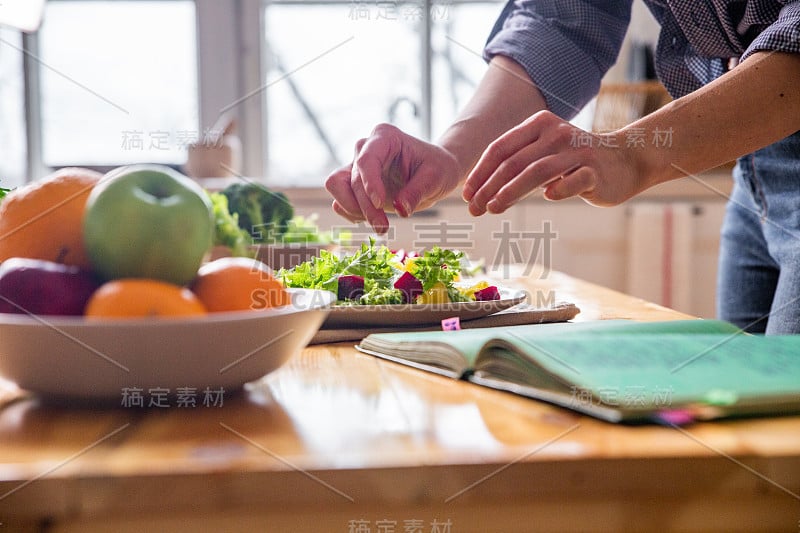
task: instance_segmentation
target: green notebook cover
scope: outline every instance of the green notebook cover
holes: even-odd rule
[[[470,380],[476,383],[544,400],[611,421],[657,421],[681,423],[722,417],[800,412],[800,335],[762,337],[740,334],[667,333],[663,334],[618,335],[606,333],[518,340],[496,339],[488,341],[482,348]]]
[[[357,347],[362,351],[409,365],[553,403],[609,421],[684,423],[696,420],[733,416],[800,412],[800,336],[752,336],[743,334],[732,324],[713,320],[694,320],[659,322],[634,322],[617,320],[569,324],[549,324],[448,332],[392,333],[370,335]]]
[[[727,322],[712,320],[686,320],[655,322],[637,322],[626,320],[604,320],[589,322],[537,324],[491,328],[481,328],[451,331],[408,332],[370,334],[357,346],[359,350],[380,357],[456,378],[464,377],[470,373],[482,346],[489,340],[503,338],[514,340],[547,336],[570,336],[580,333],[602,333],[629,334],[678,332],[689,333],[734,333],[740,330]]]

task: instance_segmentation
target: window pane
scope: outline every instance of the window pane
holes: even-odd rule
[[[45,165],[109,165],[141,162],[182,163],[185,159],[185,145],[198,136],[196,44],[194,2],[187,0],[152,2],[118,1],[68,1],[48,2],[40,35],[40,48],[42,85],[43,157]]]
[[[504,5],[504,2],[479,2],[443,4],[433,0],[432,17],[433,29],[432,33],[433,63],[432,127],[434,139],[438,137],[452,122],[458,112],[468,101],[487,69],[487,65],[482,56],[483,48],[491,30]],[[594,103],[590,102],[571,122],[576,125],[585,129],[590,129]]]
[[[378,122],[393,122],[413,134],[419,134],[420,126],[414,110],[420,105],[419,16],[418,5],[391,3],[349,3],[329,5],[311,4],[291,5],[269,4],[265,10],[268,72],[266,97],[267,102],[268,175],[271,183],[295,186],[321,186],[325,177],[333,168],[351,160],[355,141],[367,135]]]
[[[18,186],[25,182],[25,173],[26,141],[24,121],[24,87],[22,63],[22,41],[20,32],[0,28],[0,144],[2,155],[0,159],[0,187],[10,188]]]
[[[503,3],[483,3],[451,4],[434,2],[431,14],[433,27],[432,34],[433,62],[432,129],[434,138],[438,137],[452,122],[456,115],[469,99],[486,70],[487,65],[482,56],[483,48],[495,21],[502,9]]]

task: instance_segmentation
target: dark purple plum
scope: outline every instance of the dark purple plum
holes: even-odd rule
[[[364,279],[362,276],[354,275],[343,275],[338,278],[337,299],[340,300],[356,300],[364,294]]]
[[[70,266],[43,260],[23,258],[10,258],[0,264],[0,312],[7,313],[49,315],[82,315],[87,301],[94,291],[99,287],[100,283],[92,273],[75,266]]]
[[[417,297],[423,293],[423,286],[422,282],[409,272],[404,272],[394,283],[393,287],[403,293],[403,303],[414,303]]]

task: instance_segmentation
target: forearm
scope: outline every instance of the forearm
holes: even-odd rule
[[[470,100],[454,122],[437,142],[453,154],[459,162],[461,169],[460,183],[464,180],[487,146],[501,135],[533,114],[547,107],[542,95],[529,78],[527,73],[518,63],[504,56],[494,56],[487,72]]]
[[[647,137],[644,148],[634,149],[634,162],[642,179],[642,190],[659,183],[709,169],[770,144],[800,130],[800,54],[758,52],[751,56],[732,71],[699,90],[673,102],[616,133],[619,146],[626,146],[625,139],[635,132],[644,132]],[[653,142],[656,130],[669,135],[670,143]]]

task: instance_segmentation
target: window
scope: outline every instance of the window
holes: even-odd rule
[[[421,135],[417,110],[421,97],[419,62],[420,45],[414,21],[378,17],[379,10],[367,7],[365,18],[356,18],[359,7],[353,2],[332,5],[274,4],[265,8],[266,46],[268,51],[267,130],[269,161],[269,175],[275,182],[288,184],[299,178],[310,184],[319,184],[329,170],[351,159],[356,140],[367,135],[373,126],[380,122],[392,122],[403,126],[412,134]],[[307,38],[308,34],[318,35],[313,41]],[[271,78],[279,80],[270,85]]]
[[[43,24],[38,34],[41,98],[42,163],[49,167],[72,165],[106,166],[137,162],[175,163],[181,161],[186,143],[198,136],[195,16],[193,1],[133,2],[57,1],[48,3]]]
[[[446,11],[439,10],[440,17],[433,16],[432,47],[433,90],[432,101],[432,128],[435,135],[443,133],[473,93],[486,69],[486,64],[482,57],[483,48],[494,20],[499,16],[503,4],[485,2],[470,2],[448,5]]]
[[[22,37],[18,32],[0,29],[0,113],[0,140],[9,155],[0,160],[0,173],[16,180],[41,176],[51,168],[71,165],[109,167],[138,162],[156,162],[180,166],[186,161],[186,144],[202,136],[224,113],[236,117],[244,151],[242,173],[275,185],[319,187],[332,168],[351,160],[354,143],[379,122],[391,122],[422,138],[434,138],[442,132],[471,93],[486,68],[480,54],[491,25],[503,5],[498,1],[452,0],[53,0],[48,3],[40,32]]]
[[[23,62],[22,57],[22,39],[18,32],[0,28],[0,144],[2,155],[0,159],[0,187],[10,188],[18,186],[25,182],[26,165],[25,156],[25,145],[24,87],[21,74]]]
[[[430,139],[442,133],[471,93],[486,68],[481,52],[492,22],[503,5],[495,2],[443,2],[359,1],[297,2],[293,0],[275,0],[265,4],[265,49],[267,53],[267,103],[268,175],[273,183],[287,185],[300,182],[311,186],[320,185],[330,170],[350,160],[357,139],[367,136],[377,122],[390,122],[415,135]]]

